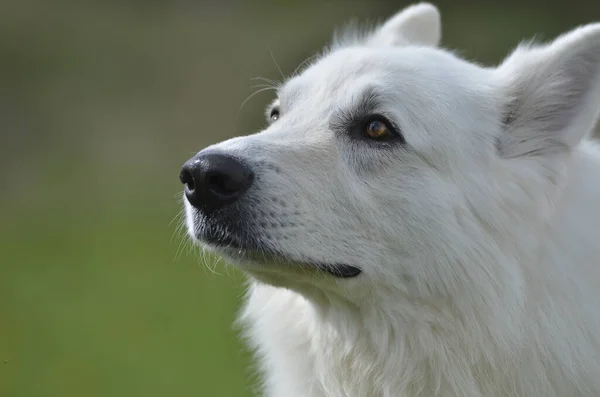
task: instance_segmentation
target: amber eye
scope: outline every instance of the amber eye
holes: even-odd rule
[[[393,134],[388,127],[383,121],[377,120],[373,120],[367,123],[365,133],[368,138],[375,140],[383,140],[393,138]]]

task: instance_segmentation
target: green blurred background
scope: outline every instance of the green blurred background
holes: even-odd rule
[[[285,74],[327,42],[334,28],[353,18],[370,19],[388,16],[408,3],[400,1],[139,1],[0,1],[0,397],[77,396],[190,396],[249,397],[254,381],[250,357],[238,340],[232,322],[244,291],[242,275],[219,264],[213,273],[194,249],[189,248],[183,233],[178,233],[180,202],[179,168],[186,159],[205,146],[232,136],[255,132],[263,125],[262,110],[272,93],[257,94],[239,113],[239,106],[252,91],[253,77],[281,78],[270,51]],[[495,64],[521,39],[537,36],[546,40],[578,24],[600,20],[600,1],[482,1],[454,1],[437,2],[442,12],[444,44],[470,59]]]

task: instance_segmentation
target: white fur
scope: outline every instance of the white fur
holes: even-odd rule
[[[252,164],[258,175],[243,216],[253,235],[286,256],[287,260],[212,247],[251,275],[248,299],[242,318],[251,345],[256,348],[264,370],[266,397],[600,397],[600,165],[600,148],[588,138],[596,122],[600,105],[600,23],[576,29],[545,46],[522,45],[497,68],[475,66],[438,47],[440,33],[439,12],[430,4],[420,4],[399,13],[372,34],[339,42],[315,63],[283,85],[273,106],[280,107],[280,118],[258,134],[228,140],[209,148],[237,155]],[[338,118],[361,101],[366,89],[379,93],[379,110],[399,125],[408,143],[389,148],[354,140],[335,128]],[[337,279],[293,263],[348,263],[364,270],[356,279]],[[192,235],[202,222],[186,202]]]

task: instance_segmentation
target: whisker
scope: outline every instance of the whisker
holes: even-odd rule
[[[253,97],[258,94],[262,92],[271,90],[275,90],[275,88],[270,86],[268,87],[262,88],[249,95],[242,103],[238,111],[238,115],[239,113],[247,102]]]
[[[274,89],[275,91],[277,88],[270,84],[258,84],[256,85],[251,86],[252,89],[259,88],[269,87]]]
[[[282,70],[276,60],[270,47],[269,46],[269,51],[270,55],[278,70],[282,78],[282,80],[285,80],[285,76],[282,71]]]
[[[314,54],[308,57],[295,68],[292,74],[292,76],[297,76],[297,72],[304,66],[318,56],[318,54]]]
[[[264,77],[258,76],[259,77],[250,78],[251,81],[262,81],[266,83],[270,84],[275,87],[277,87],[281,86],[281,83],[275,80]]]
[[[186,249],[191,242],[192,244],[192,240],[187,238],[186,237],[183,233],[179,232],[180,237],[179,235],[180,240],[174,257],[173,262],[177,262],[181,257],[183,253]],[[182,231],[183,229],[181,226],[180,230]]]
[[[185,210],[185,208],[183,208],[178,211],[178,212],[169,223],[168,226],[170,227],[176,219],[180,218],[183,213]]]

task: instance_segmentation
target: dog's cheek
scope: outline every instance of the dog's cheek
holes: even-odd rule
[[[368,142],[347,140],[340,150],[340,156],[344,165],[355,174],[361,177],[366,178],[373,175],[383,174],[392,169],[401,157],[403,150],[401,147],[397,147]]]

